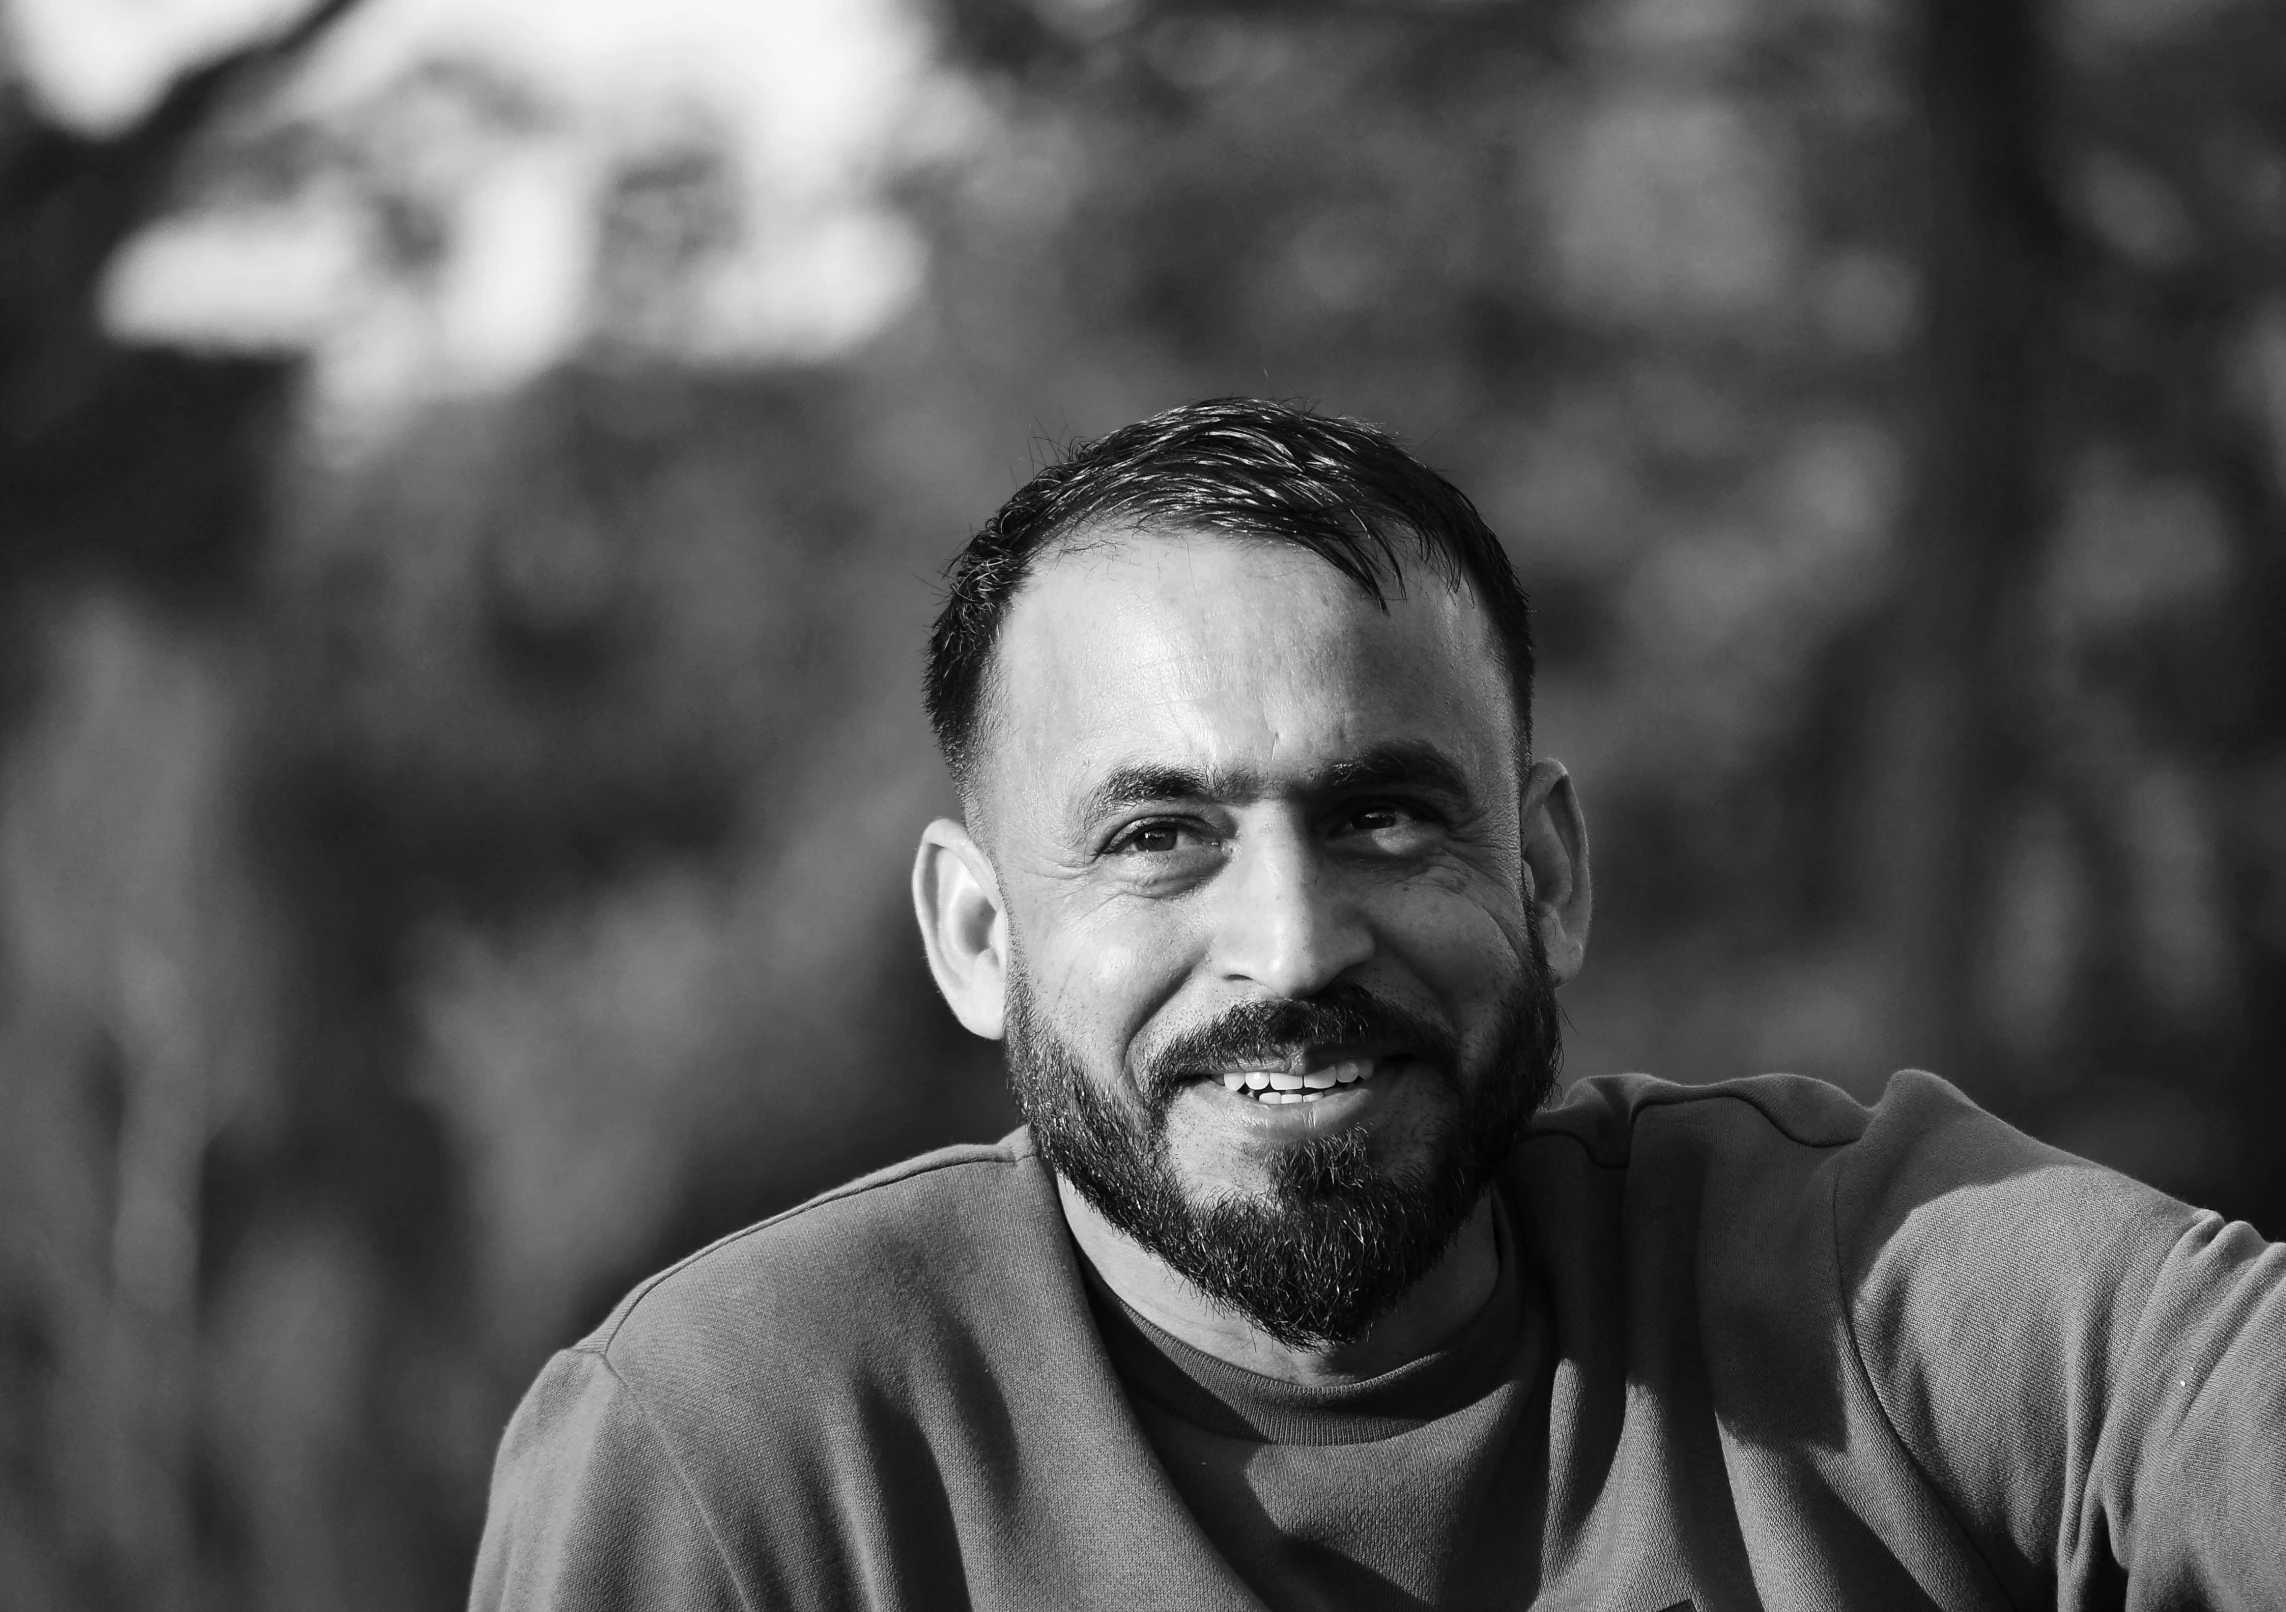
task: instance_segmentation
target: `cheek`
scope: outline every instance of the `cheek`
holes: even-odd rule
[[[1038,998],[1064,1035],[1099,1055],[1121,1059],[1142,1028],[1188,978],[1198,939],[1180,914],[1159,903],[1115,903],[1080,911],[1043,910],[1020,940]]]
[[[1498,891],[1415,886],[1386,911],[1382,929],[1395,958],[1432,993],[1457,1026],[1467,1030],[1489,1008],[1505,1003],[1529,965],[1529,909],[1519,896],[1502,899]]]

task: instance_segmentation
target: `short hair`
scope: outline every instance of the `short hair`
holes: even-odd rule
[[[1111,521],[1157,520],[1298,545],[1326,561],[1387,609],[1387,589],[1403,587],[1401,548],[1409,545],[1450,588],[1466,583],[1487,614],[1513,690],[1521,751],[1530,755],[1533,661],[1529,600],[1504,549],[1467,496],[1375,425],[1252,398],[1218,398],[1176,407],[1070,448],[1026,482],[983,526],[948,566],[949,592],[930,634],[924,700],[941,752],[964,796],[975,784],[978,731],[1003,619],[1038,561],[1062,540]]]

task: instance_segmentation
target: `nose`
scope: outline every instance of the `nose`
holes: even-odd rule
[[[1375,942],[1361,910],[1336,870],[1329,867],[1311,835],[1298,824],[1278,824],[1240,835],[1231,860],[1215,883],[1214,933],[1209,955],[1218,974],[1226,980],[1252,983],[1274,998],[1304,998],[1316,995],[1372,956]]]

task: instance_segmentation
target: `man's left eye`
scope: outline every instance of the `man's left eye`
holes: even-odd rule
[[[1364,809],[1354,814],[1350,821],[1353,830],[1372,833],[1409,825],[1415,820],[1410,815],[1395,807],[1379,806]]]
[[[1336,832],[1343,837],[1362,837],[1386,848],[1411,845],[1433,832],[1434,825],[1428,814],[1400,803],[1377,803],[1350,810],[1340,821]]]

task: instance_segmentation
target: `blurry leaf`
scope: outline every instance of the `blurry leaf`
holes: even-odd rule
[[[2048,608],[2067,631],[2082,635],[2103,634],[2214,597],[2233,569],[2230,543],[2210,493],[2195,482],[2184,478],[2155,479],[2137,475],[2127,460],[2115,453],[2095,453],[2083,460],[2075,477],[2046,586]]]
[[[1793,210],[1792,154],[1777,131],[1759,123],[1733,102],[1711,96],[1638,89],[1588,102],[1568,143],[1551,151],[1550,196],[1557,259],[1569,297],[1590,314],[1655,322],[1735,317],[1765,312],[1783,295],[1795,275],[1798,246]]]

